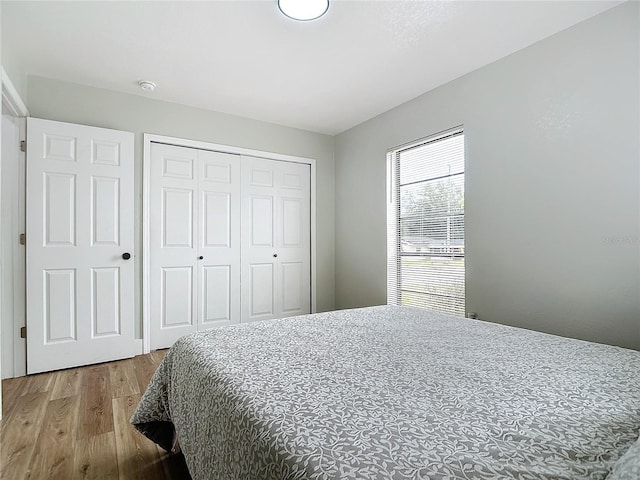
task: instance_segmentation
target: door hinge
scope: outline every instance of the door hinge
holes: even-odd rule
[[[19,241],[20,245],[26,245],[26,235],[27,234],[23,233],[19,235]]]
[[[28,327],[24,326],[20,328],[20,338],[26,338],[27,336],[27,328]]]
[[[20,151],[22,152],[26,152],[26,142],[27,141],[23,140],[21,141],[20,142]]]

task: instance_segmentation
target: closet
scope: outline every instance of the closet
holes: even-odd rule
[[[150,349],[169,347],[182,335],[218,326],[309,313],[311,306],[311,264],[310,165],[259,157],[150,142],[149,228],[149,297]]]

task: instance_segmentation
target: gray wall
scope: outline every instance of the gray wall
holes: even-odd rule
[[[430,92],[343,133],[336,137],[336,306],[342,308],[381,304],[386,302],[386,235],[385,204],[386,152],[392,147],[462,124],[466,132],[466,199],[467,311],[477,312],[482,319],[558,334],[640,349],[640,97],[639,2],[628,2]]]
[[[2,66],[11,80],[11,82],[22,99],[26,104],[27,98],[27,76],[20,66],[19,58],[15,58],[15,53],[6,42],[3,42],[0,48],[2,59]]]
[[[43,78],[29,76],[27,85],[28,95],[26,103],[33,117],[129,131],[135,133],[135,163],[136,275],[136,317],[140,318],[141,293],[140,288],[141,257],[142,169],[142,133],[151,133],[311,158],[316,159],[317,192],[317,311],[331,310],[335,307],[334,288],[334,224],[334,137],[239,117],[156,100],[140,96],[126,94]]]

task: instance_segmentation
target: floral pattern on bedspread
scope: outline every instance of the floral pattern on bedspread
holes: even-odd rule
[[[194,480],[393,479],[519,479],[605,479],[615,463],[636,440],[640,429],[640,352],[404,307],[383,306],[334,312],[232,326],[183,337],[166,354],[132,418],[132,424],[166,449],[172,446],[174,429]]]

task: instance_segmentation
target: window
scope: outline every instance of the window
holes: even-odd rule
[[[388,304],[414,306],[461,316],[465,316],[464,195],[464,135],[461,127],[400,148],[389,153],[388,238]]]

